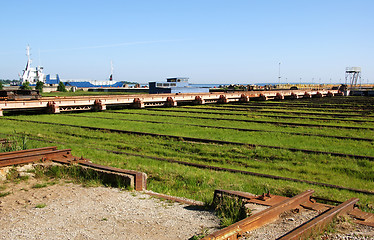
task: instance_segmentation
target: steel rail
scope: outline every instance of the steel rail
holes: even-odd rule
[[[368,127],[352,127],[333,125],[308,124],[302,123],[275,122],[271,121],[261,120],[244,120],[250,122],[270,123],[283,124],[291,125],[310,126],[320,126],[325,127],[327,126],[339,128],[360,129],[365,129],[374,130],[374,128]],[[227,112],[221,113],[210,112],[200,111],[185,111],[166,109],[168,110],[158,109],[145,109],[148,111],[165,111],[169,112],[186,113],[207,114],[221,115],[236,116],[248,116],[248,114],[232,113],[225,113]],[[356,121],[345,119],[340,119],[318,118],[313,118],[303,117],[304,119],[319,120],[339,121],[343,121],[354,122]],[[287,116],[261,115],[257,115],[259,116],[275,118],[296,119],[302,119],[301,117],[293,116]],[[362,121],[364,122],[368,122],[370,123],[372,121]],[[361,122],[360,120],[357,122]]]
[[[158,124],[172,124],[177,125],[192,126],[205,128],[224,129],[240,131],[257,132],[264,132],[277,133],[293,135],[308,136],[314,136],[319,137],[332,138],[348,140],[365,141],[370,141],[368,142],[374,141],[374,139],[366,138],[351,137],[341,136],[330,135],[316,134],[303,133],[289,132],[278,131],[262,130],[258,129],[238,128],[232,127],[212,126],[208,125],[190,124],[183,123],[169,122],[165,122],[150,120],[138,120],[134,119],[114,118],[105,117],[93,116],[86,116],[79,114],[68,114],[69,116],[85,118],[96,118],[100,119],[117,120],[121,120],[135,122],[153,123]],[[143,114],[134,113],[137,115],[141,115]],[[134,114],[132,113],[127,113],[130,114]]]
[[[19,164],[32,163],[30,162],[51,160],[54,158],[61,158],[69,160],[70,159],[71,160],[72,158],[70,149],[56,150],[51,150],[47,151],[35,149],[35,150],[32,149],[23,154],[19,153],[18,153],[11,155],[4,156],[4,157],[0,159],[0,167],[10,166],[12,165]]]
[[[303,109],[307,108],[309,110],[326,112],[329,111],[337,111],[340,113],[355,113],[359,116],[365,116],[361,114],[357,114],[358,113],[362,113],[364,114],[369,113],[373,110],[360,109],[359,111],[358,109],[354,110],[345,110],[334,108],[328,108],[328,106],[323,106],[317,107],[305,105],[290,105],[286,103],[284,105],[280,104],[274,104],[268,103],[268,105],[266,104],[261,104],[258,102],[254,103],[250,105],[246,103],[237,103],[234,102],[223,105],[215,105],[215,107],[224,108],[228,108],[249,109],[259,109],[272,110],[282,110],[286,111],[288,109]],[[342,108],[345,109],[347,108]]]
[[[347,105],[349,104],[343,105],[339,104],[331,105],[324,105],[304,104],[292,104],[283,102],[281,103],[266,103],[255,101],[257,102],[241,103],[239,104],[244,107],[245,106],[251,107],[251,106],[255,107],[259,107],[274,106],[278,107],[278,106],[286,108],[291,108],[296,107],[296,108],[300,107],[304,107],[320,109],[320,108],[341,109],[348,109],[359,108],[359,110],[363,111],[367,111],[374,110],[374,108],[370,106],[366,105],[358,105],[360,106],[354,105]],[[343,110],[343,112],[354,112],[354,110]],[[237,105],[238,103],[233,102],[229,104]]]
[[[321,127],[330,128],[350,129],[365,130],[374,130],[374,128],[356,127],[348,126],[330,125],[314,124],[296,123],[282,122],[268,121],[260,120],[238,119],[222,118],[194,116],[175,115],[167,114],[163,114],[161,115],[153,113],[148,113],[146,114],[141,114],[144,115],[158,116],[175,117],[181,117],[186,118],[201,119],[214,120],[231,121],[242,122],[261,123],[277,125],[292,126],[297,126],[304,127],[302,126],[313,127],[318,127],[323,128]],[[130,113],[126,113],[118,111],[108,111],[108,112],[124,114],[132,114]],[[147,109],[148,111],[152,111],[151,109]],[[180,111],[179,111],[175,111],[177,112],[184,113]],[[168,111],[170,112],[169,108]],[[135,113],[138,114],[140,113]]]
[[[353,117],[364,117],[361,115],[341,115],[325,114],[321,114],[302,112],[298,112],[276,111],[270,111],[264,110],[266,111],[255,111],[249,112],[248,110],[242,109],[219,108],[216,107],[183,107],[183,109],[199,109],[217,111],[231,111],[252,113],[253,112],[260,113],[260,115],[255,115],[258,116],[268,117],[279,118],[288,118],[292,119],[297,118],[303,119],[324,120],[339,121],[356,122],[360,122],[364,123],[367,122],[369,123],[374,122],[374,120],[354,119],[344,119],[344,118]],[[276,114],[280,113],[281,114],[288,114],[288,113],[296,115],[312,115],[319,116],[317,115],[328,116],[337,117],[337,116],[341,117],[345,116],[343,119],[339,118],[330,118],[302,116],[292,116],[278,115],[274,115],[262,114],[263,112],[266,113],[270,112]],[[245,114],[237,113],[239,114],[231,113],[229,115],[247,116],[249,114]],[[201,112],[203,113],[208,113],[210,112]],[[200,113],[201,111],[195,111]],[[226,113],[220,113],[223,114],[228,114]],[[371,116],[366,116],[369,117]]]
[[[248,231],[256,229],[266,224],[276,221],[281,213],[294,208],[301,204],[301,203],[308,202],[310,197],[314,192],[313,190],[308,190],[291,198],[285,200],[267,209],[253,215],[231,225],[225,228],[211,234],[201,239],[204,240],[234,240],[239,239],[242,234]]]
[[[310,236],[314,234],[319,233],[326,227],[326,225],[332,221],[334,217],[341,215],[353,210],[354,206],[359,200],[358,198],[353,198],[321,214],[315,218],[310,221],[303,224],[282,236],[277,240],[292,240],[305,239],[309,239]]]
[[[245,143],[239,142],[235,142],[220,140],[205,139],[192,137],[161,134],[144,132],[125,130],[106,128],[94,127],[77,125],[58,123],[46,122],[27,120],[23,120],[11,118],[3,118],[1,119],[12,121],[28,122],[33,123],[61,126],[75,127],[85,129],[93,130],[97,130],[105,132],[112,132],[124,134],[131,134],[143,136],[161,137],[166,138],[174,139],[180,141],[186,141],[203,143],[207,143],[225,145],[236,145],[252,147],[261,147],[273,149],[286,150],[294,152],[301,152],[309,154],[324,154],[333,156],[344,157],[348,157],[358,159],[366,159],[370,161],[374,161],[374,157],[370,156],[358,155],[341,153],[321,151],[315,150],[303,149],[274,146],[258,144]]]

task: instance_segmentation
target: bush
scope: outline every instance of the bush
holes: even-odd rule
[[[0,83],[0,90],[3,90],[3,84],[1,80]]]
[[[62,92],[67,92],[67,91],[63,82],[60,82],[57,88],[57,91]]]
[[[27,81],[23,83],[20,88],[24,90],[32,90],[32,86],[31,88],[29,81],[28,83]]]
[[[40,93],[44,92],[43,91],[43,89],[44,83],[40,81],[39,80],[36,84],[36,85],[35,89],[39,90]]]

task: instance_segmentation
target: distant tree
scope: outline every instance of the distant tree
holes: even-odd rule
[[[20,88],[24,90],[32,90],[32,88],[29,83],[28,81],[27,81],[23,83]]]
[[[57,88],[57,91],[63,92],[67,92],[67,91],[63,82],[60,82]]]
[[[0,90],[3,90],[3,84],[1,80],[0,83]]]
[[[40,81],[39,80],[36,84],[36,85],[35,89],[39,90],[40,93],[44,92],[43,91],[43,89],[44,83]]]

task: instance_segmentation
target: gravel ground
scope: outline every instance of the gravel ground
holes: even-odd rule
[[[186,205],[159,200],[143,193],[123,191],[114,188],[96,187],[85,187],[69,183],[61,182],[57,184],[41,188],[31,188],[38,182],[30,178],[27,182],[23,181],[17,184],[7,184],[7,188],[1,192],[12,191],[9,195],[0,198],[0,239],[136,239],[187,239],[198,233],[216,231],[219,226],[219,221],[213,213],[192,208]]]

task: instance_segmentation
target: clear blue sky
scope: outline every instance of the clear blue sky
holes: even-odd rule
[[[26,62],[25,49],[28,43],[31,48],[33,66],[42,64],[45,73],[58,74],[64,79],[91,79],[102,80],[107,79],[110,73],[110,61],[113,60],[115,80],[137,81],[143,83],[150,81],[162,81],[167,77],[189,77],[192,83],[244,83],[277,82],[280,61],[282,81],[295,82],[318,82],[321,77],[321,82],[335,82],[344,81],[345,66],[362,66],[362,79],[374,83],[374,0],[345,1],[331,0],[299,1],[275,0],[252,1],[236,0],[187,0],[177,1],[165,0],[131,1],[127,0],[87,1],[74,0],[54,1],[31,1],[17,0],[0,2],[0,79],[17,79]]]

